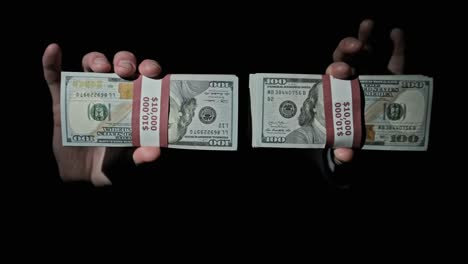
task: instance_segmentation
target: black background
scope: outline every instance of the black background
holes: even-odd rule
[[[28,113],[33,114],[34,136],[22,150],[29,156],[27,164],[20,158],[14,174],[22,175],[20,183],[15,183],[13,190],[26,190],[38,197],[87,197],[91,194],[115,197],[143,197],[147,201],[203,201],[207,203],[254,204],[259,207],[286,204],[307,203],[324,194],[348,201],[355,197],[382,198],[386,201],[402,201],[411,205],[420,205],[436,199],[449,180],[439,173],[431,174],[438,166],[451,167],[436,160],[436,154],[443,151],[443,109],[451,106],[441,96],[439,89],[442,79],[439,46],[433,37],[438,35],[439,24],[429,11],[410,11],[397,6],[381,6],[363,11],[357,7],[331,6],[311,8],[307,5],[270,4],[262,9],[247,5],[234,8],[222,4],[213,6],[182,7],[129,8],[125,6],[106,9],[89,6],[60,11],[45,10],[38,19],[23,30],[16,30],[10,44],[15,45],[16,36],[25,37],[27,45],[22,52],[24,66],[26,78],[29,108]],[[48,43],[59,43],[63,52],[63,71],[81,71],[81,57],[90,51],[101,51],[111,60],[116,51],[125,50],[133,52],[140,61],[146,58],[156,59],[162,66],[164,73],[236,74],[239,78],[240,99],[239,110],[239,151],[226,153],[200,153],[192,151],[163,151],[162,161],[182,172],[177,176],[170,175],[174,171],[155,171],[152,179],[143,178],[129,185],[97,189],[87,184],[63,183],[58,175],[51,147],[52,128],[51,99],[42,74],[41,56]],[[293,158],[292,150],[252,150],[249,133],[249,114],[248,73],[263,72],[321,74],[332,61],[332,53],[341,39],[348,36],[357,36],[358,25],[364,18],[373,18],[377,24],[373,39],[376,43],[376,55],[381,59],[375,69],[383,69],[391,53],[390,29],[397,26],[405,30],[407,41],[407,74],[422,74],[434,77],[434,90],[429,149],[425,152],[401,152],[363,151],[357,154],[351,175],[353,184],[351,189],[340,191],[312,179],[320,176],[308,174],[308,164]],[[32,130],[25,129],[14,136],[27,137]],[[197,170],[187,170],[191,166],[200,166]],[[182,158],[187,161],[182,167],[179,162]],[[268,173],[260,173],[265,167]],[[134,183],[140,180],[145,184]]]

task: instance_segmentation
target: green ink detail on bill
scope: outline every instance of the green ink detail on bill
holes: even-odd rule
[[[95,104],[90,108],[88,108],[90,112],[87,114],[93,119],[97,121],[102,121],[106,119],[108,117],[109,113],[108,108],[103,104]]]

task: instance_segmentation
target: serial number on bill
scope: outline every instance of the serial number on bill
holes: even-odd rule
[[[189,134],[196,135],[229,135],[229,130],[192,130],[192,128],[189,132]]]
[[[117,98],[118,96],[118,94],[117,93],[105,92],[74,92],[76,93],[72,93],[72,98]]]

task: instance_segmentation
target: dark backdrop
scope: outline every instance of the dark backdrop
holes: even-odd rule
[[[88,6],[58,13],[47,11],[23,32],[29,41],[25,51],[32,66],[28,72],[27,84],[34,116],[36,140],[27,143],[34,173],[27,172],[15,188],[33,190],[40,196],[51,194],[86,196],[91,193],[137,195],[147,194],[150,200],[166,200],[178,199],[185,201],[201,198],[205,201],[238,204],[254,203],[260,207],[265,205],[307,203],[323,192],[348,200],[354,197],[381,197],[389,201],[410,199],[417,204],[440,191],[435,187],[446,180],[439,174],[428,175],[438,166],[435,154],[442,150],[442,130],[441,109],[446,105],[439,96],[440,68],[436,62],[438,45],[432,40],[438,23],[429,13],[404,11],[400,8],[378,8],[368,11],[357,11],[343,7],[321,7],[313,10],[306,6],[272,5],[264,8],[255,8],[248,6],[234,10],[228,5],[220,5],[211,10],[174,7],[166,8],[124,7],[104,9]],[[239,128],[239,152],[212,153],[192,151],[163,151],[161,162],[166,162],[166,167],[154,171],[154,176],[147,175],[129,185],[97,190],[86,184],[61,183],[51,149],[52,123],[50,96],[42,75],[41,58],[43,50],[52,42],[58,43],[63,49],[63,71],[81,71],[81,56],[92,51],[101,51],[111,59],[115,52],[122,50],[132,51],[139,59],[154,58],[162,65],[164,73],[236,74],[239,78],[240,99]],[[375,41],[378,55],[383,58],[379,67],[385,66],[391,52],[391,44],[388,34],[393,26],[402,27],[406,33],[408,54],[407,73],[434,76],[435,87],[433,102],[429,151],[425,152],[399,152],[365,151],[358,153],[352,174],[353,184],[350,190],[337,191],[327,186],[317,174],[309,171],[309,165],[305,159],[296,159],[292,150],[252,150],[248,128],[248,74],[259,72],[298,73],[322,73],[332,61],[333,50],[343,37],[356,36],[359,23],[366,18],[374,18],[376,23]],[[28,166],[24,164],[17,169],[22,172]]]

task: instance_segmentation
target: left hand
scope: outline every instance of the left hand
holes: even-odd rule
[[[340,79],[348,79],[351,77],[356,76],[357,71],[371,73],[372,67],[376,68],[376,65],[366,65],[366,61],[360,60],[360,65],[357,65],[357,59],[370,58],[373,48],[368,41],[374,26],[374,22],[368,19],[361,22],[357,39],[353,37],[347,37],[341,40],[333,54],[333,63],[327,68],[326,73]],[[390,59],[387,65],[387,70],[393,74],[403,74],[405,57],[404,55],[405,43],[402,29],[395,28],[390,32],[390,37],[393,43],[393,51]],[[352,161],[354,152],[351,148],[336,148],[334,151],[334,162],[338,165]]]
[[[51,44],[45,49],[43,57],[43,67],[45,80],[47,81],[52,99],[53,115],[54,120],[53,145],[53,150],[60,176],[65,181],[83,181],[90,182],[97,186],[109,185],[111,182],[108,176],[102,169],[109,169],[115,165],[120,161],[117,157],[122,156],[124,148],[86,147],[74,147],[62,145],[62,134],[60,104],[60,93],[62,54],[60,47],[56,44]],[[109,72],[113,69],[120,76],[124,78],[135,76],[137,72],[149,77],[156,77],[161,72],[161,68],[156,61],[148,60],[143,61],[137,70],[137,62],[135,56],[129,52],[122,51],[116,54],[112,66],[106,57],[102,53],[94,52],[89,53],[83,57],[82,63],[84,71],[103,72]],[[132,153],[133,163],[140,164],[156,160],[160,155],[160,149],[155,147],[137,147],[133,153],[133,149],[129,149]]]

